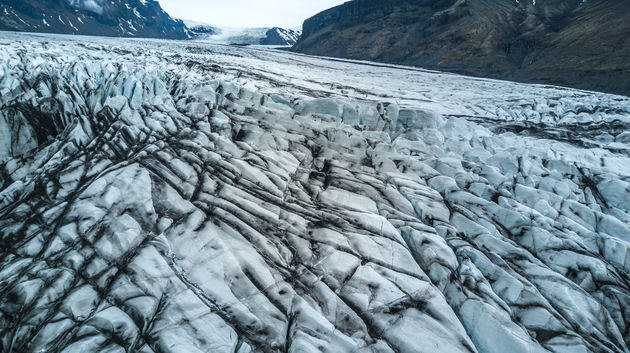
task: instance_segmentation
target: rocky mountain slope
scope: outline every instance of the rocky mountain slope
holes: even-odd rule
[[[128,37],[160,38],[167,39],[190,39],[190,34],[183,22],[172,18],[162,9],[156,0],[49,0],[45,1],[33,0],[2,0],[0,4],[0,30],[52,33]]]
[[[259,43],[262,45],[287,46],[292,46],[296,43],[300,36],[302,32],[296,30],[273,27],[268,30],[265,34],[265,38]]]
[[[629,353],[630,332],[630,99],[619,96],[465,77],[414,69],[313,58],[285,52],[194,43],[1,33],[0,38],[0,302],[0,352],[200,352],[515,353]]]
[[[520,0],[355,0],[323,12],[305,21],[304,34],[292,50],[304,53],[412,65],[479,76],[531,82],[556,84],[630,95],[630,21],[630,2],[623,0]]]

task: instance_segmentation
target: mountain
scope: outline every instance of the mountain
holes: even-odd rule
[[[196,39],[219,44],[238,45],[242,46],[251,45],[290,46],[295,44],[301,35],[301,31],[276,27],[271,28],[267,27],[250,28],[244,27],[222,27],[194,21],[183,20],[193,34]]]
[[[630,97],[556,87],[489,80],[406,67],[320,58],[261,48],[208,45],[199,41],[141,41],[117,38],[77,38],[0,32],[0,353],[126,353],[630,353]]]
[[[182,20],[187,27],[193,36],[193,38],[204,38],[208,36],[220,34],[221,29],[215,26],[206,23],[189,20]]]
[[[266,31],[265,36],[266,37],[261,40],[260,44],[264,45],[283,46],[291,46],[295,44],[299,38],[302,32],[296,30],[273,27]]]
[[[157,38],[170,39],[188,39],[191,35],[183,22],[172,18],[164,11],[156,0],[3,0],[0,4],[0,30],[53,33],[108,36]]]
[[[630,2],[625,0],[544,0],[530,1],[520,0],[354,0],[318,14],[304,22],[304,33],[292,50],[309,54],[368,60],[422,67],[478,76],[520,81],[563,85],[630,95],[630,20]]]

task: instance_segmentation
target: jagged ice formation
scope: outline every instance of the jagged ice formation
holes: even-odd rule
[[[86,39],[1,33],[0,44],[0,352],[394,352],[628,352],[630,341],[630,158],[630,99],[620,96],[470,78],[414,69],[319,59],[282,52],[178,42]]]

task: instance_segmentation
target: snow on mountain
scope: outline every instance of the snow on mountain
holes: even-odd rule
[[[105,5],[103,0],[68,0],[71,6],[75,7],[76,8],[87,10],[98,14],[102,14],[104,10],[104,5]]]
[[[194,35],[195,38],[201,38],[206,37],[212,35],[216,35],[220,33],[221,29],[215,26],[208,24],[200,22],[189,20],[182,20],[188,28]]]
[[[268,29],[265,34],[265,38],[261,40],[260,44],[264,45],[287,46],[291,46],[295,44],[301,35],[301,31],[276,27]]]
[[[279,51],[211,45],[203,42],[170,42],[0,33],[0,338],[3,352],[477,352],[481,353],[582,352],[630,352],[630,98],[569,89],[487,80],[391,65],[322,59]]]
[[[276,27],[269,28],[269,27],[252,28],[244,27],[221,27],[194,21],[184,20],[186,24],[195,35],[195,39],[211,43],[233,45],[258,45],[281,46],[292,46],[300,37],[301,31]]]
[[[190,34],[184,23],[170,17],[155,0],[51,0],[43,1],[33,0],[3,0],[0,4],[0,30],[53,33],[126,37],[144,37],[170,39],[190,39]]]

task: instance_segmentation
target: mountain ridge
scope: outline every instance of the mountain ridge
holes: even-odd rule
[[[584,2],[580,0],[513,1],[461,0],[420,1],[398,0],[379,1],[371,0],[354,0],[317,14],[304,22],[304,34],[291,50],[302,53],[416,66],[476,76],[527,82],[560,85],[630,95],[630,79],[630,61],[630,26],[623,20],[630,15],[630,3],[618,0],[597,0]]]
[[[48,33],[110,36],[115,37],[137,37],[171,39],[190,39],[192,35],[182,21],[173,18],[161,8],[159,2],[152,0],[113,0],[109,1],[97,0],[54,0],[48,1],[44,4],[37,0],[7,0],[0,3],[0,30]]]

